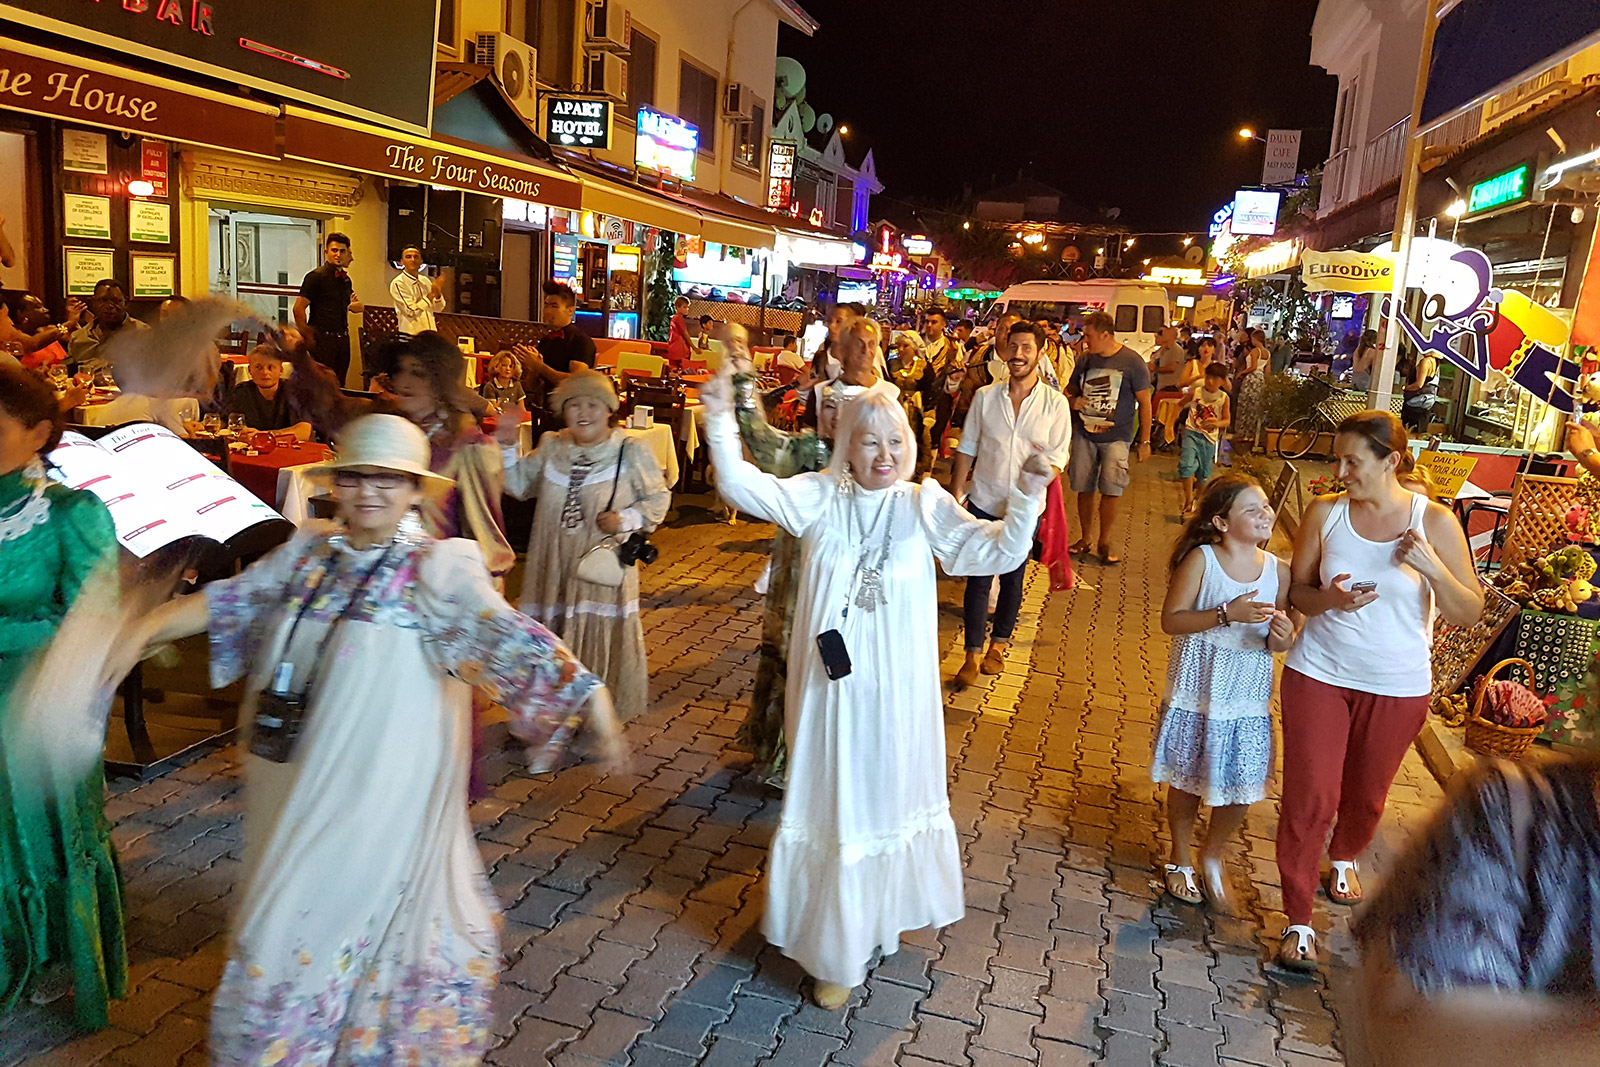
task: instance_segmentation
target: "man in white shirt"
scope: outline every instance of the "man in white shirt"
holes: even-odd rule
[[[993,520],[1005,517],[1008,497],[1024,461],[1038,450],[1057,476],[1067,465],[1072,435],[1070,409],[1066,396],[1042,382],[1039,367],[1045,331],[1035,323],[1015,322],[1002,340],[1007,378],[978,389],[968,412],[955,458],[951,490],[959,499],[965,491],[967,509],[979,518]],[[976,683],[979,674],[999,674],[1003,669],[1005,652],[1018,619],[1026,562],[1001,577],[988,654],[979,660],[984,643],[992,576],[969,577],[964,598],[966,660],[954,679],[960,689]]]
[[[407,246],[402,253],[402,272],[393,279],[390,288],[398,323],[398,332],[407,336],[437,329],[435,313],[444,311],[445,301],[441,291],[441,279],[437,276],[430,280],[419,275],[423,260],[421,249],[415,246]]]

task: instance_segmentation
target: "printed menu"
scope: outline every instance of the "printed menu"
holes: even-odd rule
[[[265,522],[286,520],[171,431],[153,423],[135,423],[93,440],[73,431],[66,432],[50,457],[53,478],[73,488],[86,489],[100,497],[112,514],[119,543],[141,559],[167,545],[192,536],[224,543],[247,529]]]

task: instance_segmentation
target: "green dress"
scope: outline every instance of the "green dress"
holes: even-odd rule
[[[785,770],[784,716],[786,681],[786,660],[794,614],[801,545],[798,540],[779,527],[774,536],[757,673],[753,687],[750,709],[735,739],[755,754],[759,772],[781,778]],[[735,376],[735,412],[741,438],[760,471],[779,477],[824,470],[832,453],[829,445],[814,432],[789,433],[776,429],[767,421],[755,391],[753,377]]]
[[[17,684],[35,655],[48,646],[82,585],[103,564],[114,566],[117,541],[109,511],[94,494],[52,483],[45,488],[48,516],[0,545],[0,1012],[10,1011],[48,967],[61,966],[71,971],[77,1024],[87,1028],[106,1027],[108,999],[125,996],[128,980],[121,876],[104,811],[104,775],[99,767],[79,781],[39,786],[37,774],[28,774],[12,732],[19,722]],[[0,476],[0,518],[20,513],[37,485],[21,471]],[[30,523],[12,521],[13,532]]]

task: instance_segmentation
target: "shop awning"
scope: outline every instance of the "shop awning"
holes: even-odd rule
[[[0,107],[84,125],[129,132],[165,140],[275,158],[276,107],[171,81],[160,77],[10,39],[0,38],[0,68],[6,75],[0,82]]]
[[[705,227],[702,234],[705,240],[727,245],[756,248],[773,248],[776,242],[778,227],[789,220],[759,207],[746,204],[721,194],[706,192],[690,186],[683,190],[683,198],[697,209],[705,220]]]
[[[689,236],[701,236],[703,219],[698,211],[664,195],[585,172],[582,176],[582,210],[607,215]]]
[[[284,157],[354,170],[409,182],[434,185],[485,195],[534,202],[557,208],[576,209],[583,207],[582,187],[577,177],[530,159],[495,154],[456,143],[412,136],[287,105],[284,122]]]

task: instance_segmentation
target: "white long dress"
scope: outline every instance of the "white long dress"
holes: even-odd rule
[[[772,845],[763,933],[817,980],[859,986],[875,953],[894,951],[902,931],[954,923],[964,912],[959,844],[949,809],[938,641],[935,556],[952,576],[1005,573],[1025,560],[1042,500],[1014,492],[1004,522],[978,521],[932,480],[872,491],[822,471],[778,479],[743,461],[732,414],[706,420],[720,494],[738,510],[776,523],[802,541],[800,579],[789,656],[785,733],[791,760],[782,820]],[[882,550],[886,522],[890,525],[888,553],[882,571],[884,603],[871,612],[854,604],[864,543],[875,565]],[[817,649],[816,636],[831,629],[841,630],[854,669],[843,679],[829,680]]]
[[[598,683],[544,627],[513,611],[495,591],[476,542],[408,537],[362,552],[310,529],[242,574],[207,587],[213,685],[250,674],[248,708],[282,657],[296,664],[296,688],[323,654],[306,725],[287,764],[245,756],[246,881],[212,1015],[211,1062],[218,1067],[293,1064],[297,1067],[466,1067],[478,1063],[491,1038],[492,993],[498,974],[497,911],[468,818],[469,684],[484,689],[509,710],[519,738],[558,744]],[[335,621],[371,572],[360,603],[335,630]],[[308,601],[306,615],[286,650],[295,613]]]

